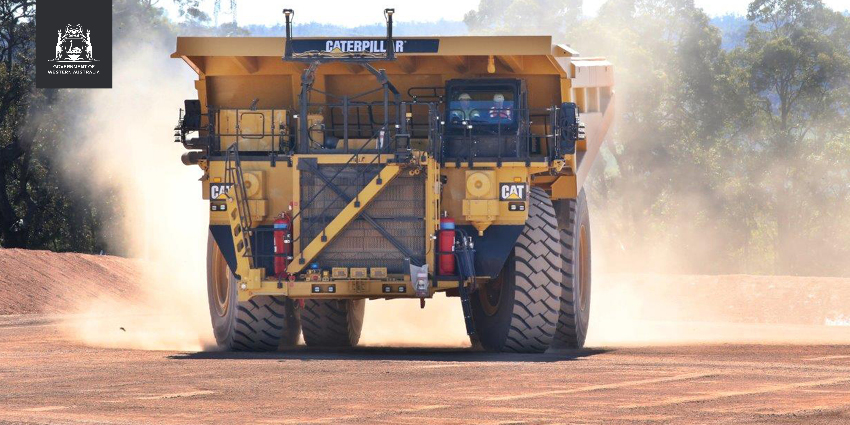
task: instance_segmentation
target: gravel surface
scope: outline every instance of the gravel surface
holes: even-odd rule
[[[139,294],[139,262],[115,257],[0,249],[0,424],[165,424],[232,423],[539,424],[559,423],[850,424],[850,326],[846,300],[850,299],[850,279],[791,277],[737,276],[596,275],[591,336],[595,348],[533,355],[491,354],[456,348],[359,347],[348,351],[295,350],[263,354],[145,350],[107,347],[150,346],[126,343],[166,335],[183,338],[167,315],[154,316],[123,308],[114,309],[106,319],[70,313],[80,300],[102,297],[132,302]],[[104,327],[93,327],[104,338],[78,339],[66,330],[93,320]],[[146,328],[127,325],[142,318]],[[780,341],[784,344],[755,344],[751,341]]]
[[[584,423],[843,424],[850,423],[850,346],[713,345],[639,348],[608,348],[533,355],[488,354],[459,349],[363,348],[346,351],[299,350],[265,354],[212,352],[200,353],[89,348],[64,339],[49,317],[28,315],[0,317],[0,424],[129,424],[264,423],[509,424]]]

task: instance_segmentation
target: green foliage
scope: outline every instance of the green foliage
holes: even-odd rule
[[[69,111],[60,106],[60,101],[80,98],[82,93],[77,90],[35,89],[35,1],[1,1],[0,7],[0,54],[3,63],[0,67],[0,246],[62,251],[98,252],[111,249],[105,243],[115,216],[122,214],[114,192],[106,191],[93,200],[89,191],[67,178],[76,164],[67,160],[74,151],[73,141],[62,137],[70,131]],[[149,0],[113,0],[113,39],[117,42],[136,37],[156,35],[173,43],[173,30],[162,11]],[[130,28],[147,28],[146,35],[130,34]]]
[[[744,140],[753,152],[760,153],[750,161],[750,169],[760,171],[751,175],[774,222],[774,271],[781,273],[811,273],[825,269],[847,273],[848,240],[844,238],[847,225],[842,213],[850,206],[847,187],[850,164],[847,160],[848,140],[848,115],[847,100],[850,93],[850,18],[825,8],[818,0],[758,0],[749,5],[748,19],[752,22],[746,38],[746,44],[733,52],[734,61],[744,71],[742,75],[754,105],[754,113],[759,125],[756,132]],[[802,247],[819,247],[815,249],[799,249]]]
[[[210,16],[201,10],[200,9],[200,0],[175,0],[175,2],[178,7],[179,16],[187,22],[198,24],[203,24],[210,21]]]
[[[598,226],[606,252],[620,252],[607,262],[615,268],[697,272],[745,272],[850,275],[848,221],[843,212],[850,208],[850,173],[847,105],[850,83],[848,18],[825,8],[817,1],[757,1],[750,5],[751,26],[741,47],[728,53],[723,51],[719,33],[690,1],[610,1],[605,5],[597,18],[585,22],[571,37],[581,51],[609,56],[616,66],[618,118],[605,163],[617,172],[598,173],[591,185],[602,217]]]
[[[817,0],[755,0],[748,8],[749,29],[735,40],[736,49],[724,50],[720,31],[691,0],[608,0],[594,18],[561,17],[567,24],[552,36],[567,41],[583,54],[607,57],[615,66],[615,126],[588,185],[594,210],[595,247],[603,268],[622,270],[850,275],[850,220],[844,212],[850,210],[850,59],[850,17],[826,8]],[[546,9],[551,1],[482,0],[478,10],[465,19],[474,33],[511,34],[525,31],[530,27],[551,28],[548,15],[537,19],[516,19],[515,8]]]
[[[478,10],[471,11],[466,14],[464,21],[472,32],[484,34],[508,33],[513,34],[563,34],[570,26],[576,22],[581,14],[581,0],[481,0]]]
[[[481,0],[478,8],[463,19],[472,34],[550,34],[589,55],[608,57],[616,66],[616,123],[589,183],[598,263],[612,270],[850,275],[850,178],[850,17],[824,7],[819,0],[755,0],[748,6],[748,31],[725,29],[736,38],[731,44],[691,0],[608,0],[594,18],[582,18],[580,0]],[[110,248],[104,244],[114,218],[122,213],[115,195],[107,192],[95,199],[65,178],[74,162],[52,160],[58,152],[68,152],[60,136],[68,132],[68,113],[57,105],[80,94],[71,90],[39,90],[34,88],[34,1],[0,1],[0,204],[0,245],[5,246],[93,252]],[[246,35],[266,31],[227,24],[213,28],[195,0],[175,0],[181,12],[181,23],[169,22],[155,0],[113,0],[114,43],[153,42],[171,50],[175,35]],[[306,24],[299,32],[326,36],[329,26]],[[380,35],[381,25],[356,30]]]

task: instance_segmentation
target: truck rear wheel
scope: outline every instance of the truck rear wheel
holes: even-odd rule
[[[208,300],[214,335],[219,346],[226,349],[241,351],[276,351],[279,346],[288,347],[296,345],[300,334],[300,325],[299,312],[295,303],[287,297],[263,296],[256,296],[246,302],[238,302],[236,278],[230,270],[211,234],[208,239],[207,266]]]
[[[306,299],[301,317],[303,328],[304,341],[307,346],[338,347],[352,347],[358,344],[361,333],[365,309],[365,299],[351,300],[328,300]]]
[[[548,348],[553,338],[558,318],[558,296],[560,277],[560,247],[556,216],[551,201],[545,192],[538,188],[531,188],[529,214],[524,228],[498,277],[479,286],[477,293],[470,296],[476,333],[473,343],[491,351],[542,352]]]
[[[576,200],[568,199],[557,201],[555,207],[558,214],[558,223],[561,239],[561,282],[560,311],[554,345],[558,347],[577,348],[583,347],[586,339],[589,321],[591,286],[591,247],[589,215],[585,193],[582,188]]]

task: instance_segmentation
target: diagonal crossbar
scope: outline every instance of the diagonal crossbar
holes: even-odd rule
[[[405,246],[374,219],[364,211],[361,211],[359,215],[369,223],[391,243],[407,258],[413,258],[413,255],[407,247]],[[308,170],[319,177],[322,181],[336,193],[340,199],[347,203],[351,202],[353,198],[352,198],[329,178],[319,171],[316,167],[315,163],[305,161],[304,163]]]
[[[305,248],[298,257],[297,261],[293,261],[287,268],[287,273],[294,274],[300,272],[323,249],[351,222],[358,216],[364,216],[363,210],[383,189],[391,181],[399,174],[401,167],[396,164],[388,164],[358,193],[357,197],[353,199],[347,196],[340,188],[324,175],[310,161],[305,161],[304,165],[312,172],[319,177],[339,196],[348,204],[343,209]],[[408,250],[397,241],[393,242],[394,238],[373,219],[369,217],[368,221],[395,245],[402,248],[404,252]]]

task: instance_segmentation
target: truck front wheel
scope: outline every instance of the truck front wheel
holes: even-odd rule
[[[556,217],[552,202],[544,191],[538,188],[532,188],[530,195],[529,217],[522,232],[498,277],[480,285],[478,291],[470,296],[476,333],[472,343],[491,351],[542,352],[548,348],[554,337],[557,322],[560,284],[560,244]]]
[[[290,347],[297,344],[301,329],[299,311],[295,302],[287,297],[265,296],[256,296],[245,302],[238,302],[236,278],[230,270],[212,235],[208,237],[207,268],[208,299],[213,330],[218,345],[226,350],[247,351],[274,351],[280,347]]]

